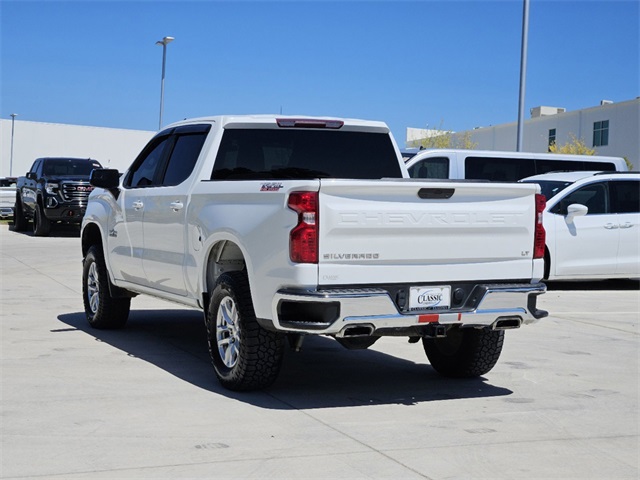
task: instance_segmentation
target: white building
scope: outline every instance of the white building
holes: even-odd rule
[[[25,121],[16,119],[13,126],[13,161],[11,161],[11,143],[12,119],[0,119],[0,177],[24,176],[36,158],[48,156],[64,156],[96,159],[105,167],[116,168],[122,171],[129,166],[141,150],[156,132],[150,131],[120,129]]]
[[[599,106],[566,112],[564,108],[552,107],[536,107],[531,109],[531,118],[525,120],[523,129],[522,150],[530,152],[547,152],[551,143],[561,146],[572,141],[572,136],[583,141],[587,146],[595,149],[597,155],[623,157],[632,162],[634,170],[640,170],[640,97],[632,100],[615,103],[603,100]],[[488,127],[481,127],[465,132],[455,132],[453,142],[467,134],[471,142],[475,143],[478,150],[516,151],[517,122]],[[419,129],[407,128],[407,147],[420,146],[420,139],[432,136],[426,133],[421,135]]]

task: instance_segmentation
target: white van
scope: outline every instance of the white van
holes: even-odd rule
[[[555,171],[629,171],[624,158],[614,157],[541,153],[449,149],[431,149],[420,151],[407,160],[406,164],[411,178],[458,179],[469,179],[499,181],[516,181],[534,175]]]

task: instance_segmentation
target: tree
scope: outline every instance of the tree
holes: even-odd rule
[[[440,134],[435,134],[420,140],[420,144],[421,148],[428,149],[442,149],[451,148],[452,136],[450,132],[445,132]]]
[[[473,149],[477,148],[477,143],[473,142],[471,138],[471,132],[466,132],[462,135],[458,135],[451,131],[442,130],[442,122],[437,130],[431,130],[432,133],[427,137],[420,140],[420,147],[426,149],[444,149],[448,148],[469,149]]]
[[[549,152],[556,153],[566,154],[585,155],[596,155],[596,150],[587,146],[583,140],[578,138],[575,135],[571,134],[569,135],[571,140],[567,143],[559,147],[554,141],[549,147]]]
[[[472,141],[471,132],[467,131],[461,136],[456,136],[456,148],[464,149],[469,150],[473,150],[477,148],[478,144]]]

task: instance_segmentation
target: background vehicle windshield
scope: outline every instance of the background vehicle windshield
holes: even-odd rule
[[[96,161],[89,161],[81,159],[48,159],[45,163],[43,169],[43,174],[46,175],[73,176],[89,176],[92,170],[96,168],[100,168],[102,166]]]
[[[573,183],[573,182],[564,181],[560,181],[538,180],[537,181],[531,180],[527,180],[522,183],[535,183],[539,184],[541,188],[541,192],[546,198],[548,200],[550,199],[560,192]]]

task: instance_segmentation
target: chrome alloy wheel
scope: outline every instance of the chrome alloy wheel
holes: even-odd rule
[[[219,356],[226,367],[230,369],[234,367],[238,361],[240,342],[240,330],[238,320],[238,311],[236,303],[230,296],[226,296],[221,301],[218,309],[216,321],[216,339]]]
[[[98,271],[97,266],[94,261],[89,267],[87,278],[87,297],[89,305],[91,311],[94,315],[98,312],[99,304],[99,292]]]

